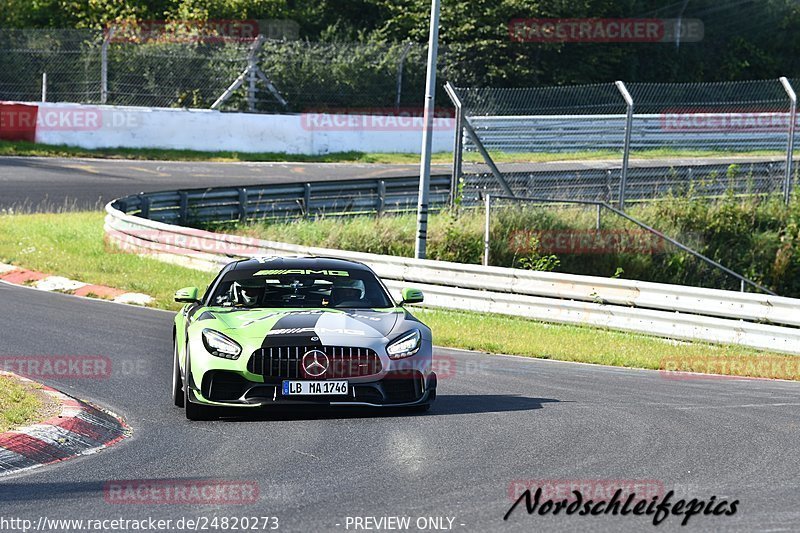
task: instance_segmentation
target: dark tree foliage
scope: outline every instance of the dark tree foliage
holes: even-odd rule
[[[800,3],[790,0],[443,0],[441,23],[442,64],[447,78],[461,85],[486,85],[510,87],[603,82],[621,78],[629,82],[712,81],[770,78],[796,75],[800,48]],[[145,0],[122,2],[115,0],[0,0],[0,26],[16,28],[101,28],[114,21],[136,19],[292,19],[300,24],[301,38],[312,41],[395,43],[408,41],[424,43],[427,38],[430,0]],[[558,18],[605,17],[691,18],[703,20],[706,37],[699,43],[550,43],[512,42],[507,25],[514,18]]]

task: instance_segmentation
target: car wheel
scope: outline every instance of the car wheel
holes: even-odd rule
[[[183,386],[183,394],[186,419],[196,421],[208,420],[211,416],[211,408],[206,406],[193,403],[189,400],[189,384],[192,380],[190,362],[187,348],[187,355],[185,365],[185,386]]]
[[[184,407],[185,403],[182,378],[180,372],[178,357],[177,344],[174,343],[173,356],[173,366],[172,389],[172,396],[174,405],[181,408]]]

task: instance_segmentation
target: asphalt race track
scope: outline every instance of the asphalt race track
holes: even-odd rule
[[[70,209],[99,209],[110,200],[131,194],[142,192],[231,185],[237,186],[273,184],[279,183],[407,176],[419,176],[418,164],[293,163],[150,161],[31,157],[1,157],[0,162],[0,210],[11,208],[19,210],[52,211],[66,207]],[[559,161],[539,163],[501,163],[499,167],[508,172],[526,172],[530,171],[555,172],[619,168],[619,160],[588,160],[584,161]],[[724,159],[704,158],[682,158],[631,160],[632,167],[687,166],[735,161],[744,164],[749,161],[773,160],[769,157],[729,158]],[[433,175],[451,175],[451,165],[432,165]],[[464,168],[472,172],[488,172],[488,166],[464,162]]]
[[[0,209],[16,208],[49,211],[66,206],[71,209],[98,209],[111,200],[130,194],[182,188],[193,188],[232,185],[244,185],[386,177],[418,175],[419,165],[402,165],[318,163],[238,163],[147,161],[28,157],[2,157],[0,161]],[[446,165],[433,165],[433,173],[449,174],[451,168]]]
[[[0,355],[103,355],[112,359],[112,373],[105,379],[44,380],[47,384],[120,413],[134,429],[133,437],[101,453],[0,480],[0,515],[25,518],[171,518],[207,516],[278,516],[281,531],[345,531],[347,516],[455,517],[453,531],[642,530],[653,528],[649,517],[528,516],[521,507],[504,523],[503,516],[510,507],[509,485],[515,480],[657,480],[677,498],[739,499],[739,512],[733,517],[694,516],[685,530],[796,531],[799,518],[797,489],[800,467],[797,445],[800,384],[761,380],[704,379],[669,379],[661,373],[442,350],[436,355],[455,364],[455,370],[440,380],[438,401],[428,414],[387,414],[369,411],[314,413],[302,411],[190,424],[170,402],[171,314],[0,284]],[[111,504],[104,499],[104,484],[114,480],[189,479],[195,478],[257,482],[261,498],[257,504],[207,507]],[[669,517],[657,530],[680,528],[678,517]]]

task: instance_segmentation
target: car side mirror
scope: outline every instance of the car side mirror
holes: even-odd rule
[[[410,304],[419,303],[423,302],[424,296],[422,291],[418,289],[412,288],[404,288],[401,292],[402,298],[401,305],[406,304]]]
[[[174,298],[176,302],[183,303],[199,303],[198,295],[199,291],[197,287],[186,287],[179,290],[175,292]]]

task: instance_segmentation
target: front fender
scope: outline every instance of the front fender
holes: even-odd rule
[[[182,308],[176,315],[174,319],[174,324],[173,337],[177,352],[179,364],[181,371],[184,372],[184,363],[186,355],[187,335],[187,331],[188,321],[187,314],[189,306],[187,305]]]

